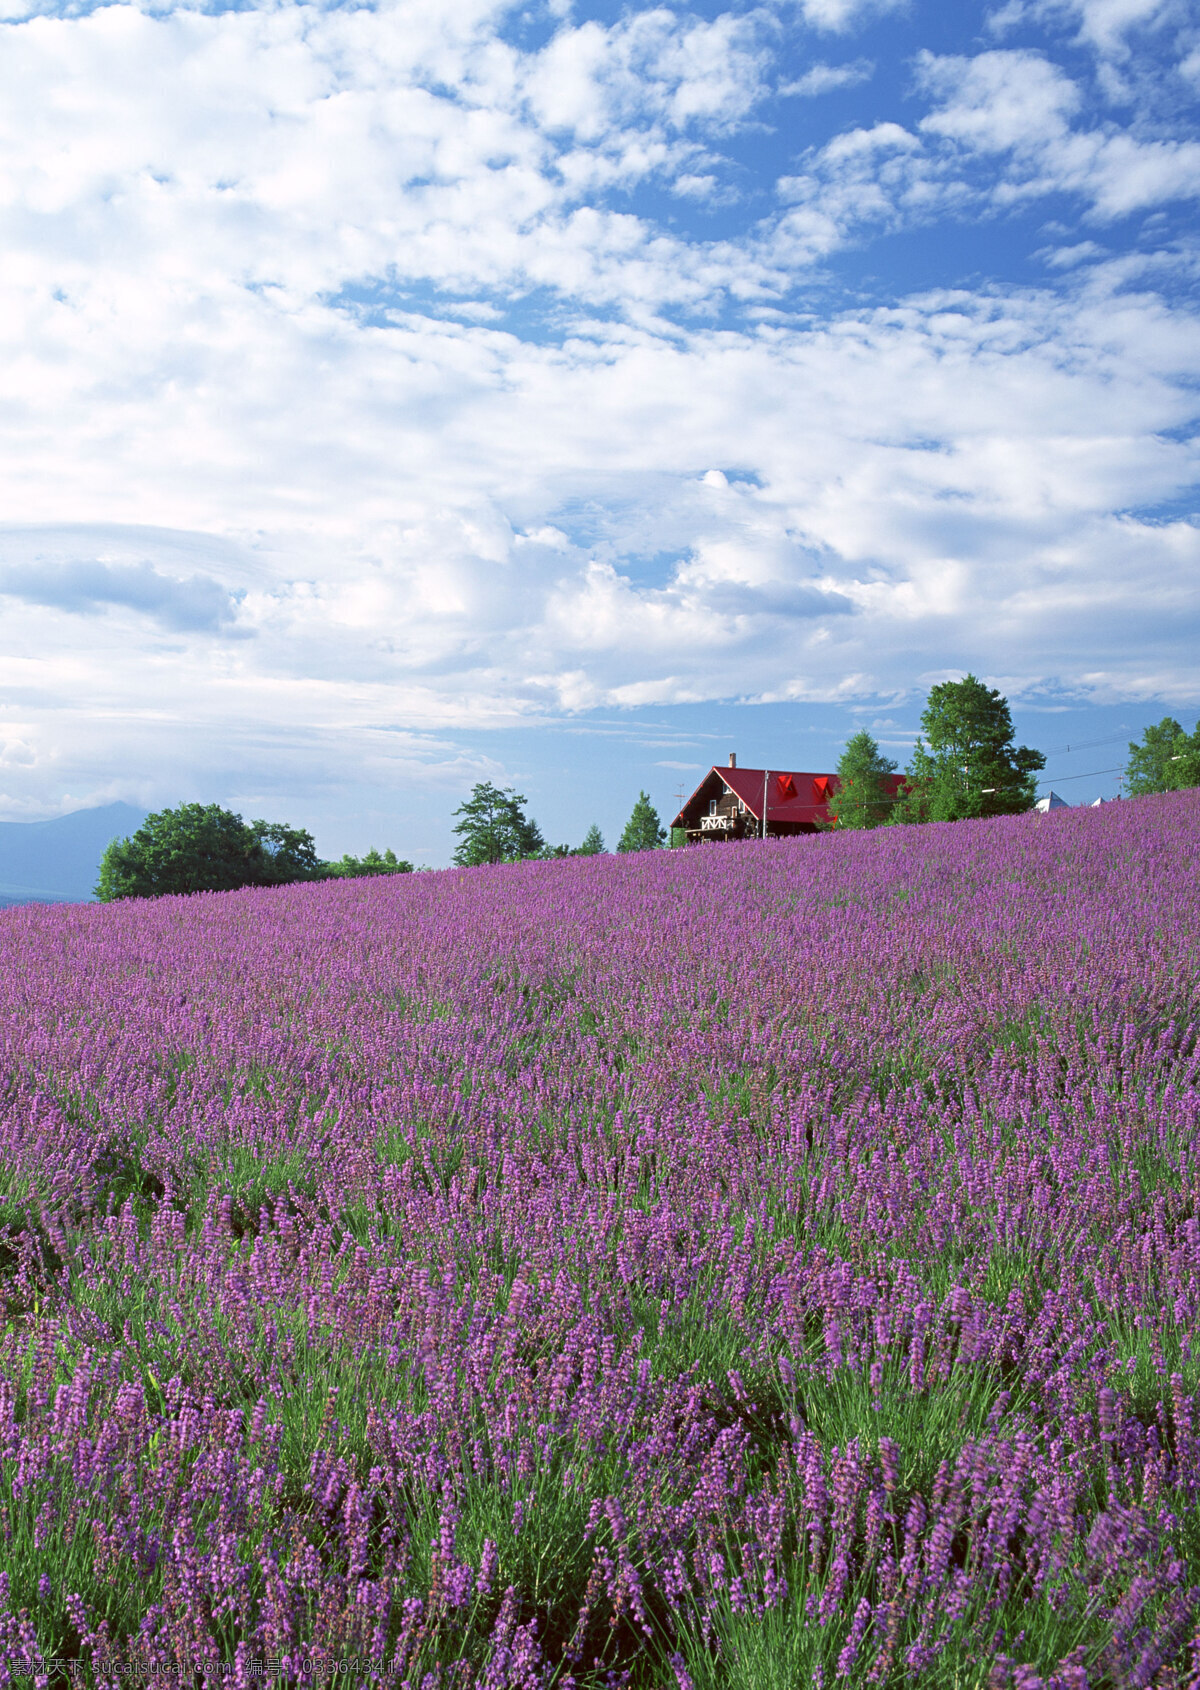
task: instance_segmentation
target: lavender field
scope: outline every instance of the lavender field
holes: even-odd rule
[[[1200,1686],[1200,1061],[1200,793],[1046,816],[99,906],[19,909],[0,915],[0,1325],[0,1682],[556,1687],[796,1690],[809,1686]]]

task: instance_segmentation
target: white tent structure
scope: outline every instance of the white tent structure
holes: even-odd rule
[[[1038,800],[1034,807],[1036,811],[1042,813],[1071,807],[1064,799],[1051,790],[1046,797]]]

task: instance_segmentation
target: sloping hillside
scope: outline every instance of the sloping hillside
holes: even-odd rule
[[[1200,792],[1046,816],[91,906],[15,909],[0,916],[0,1559],[0,1665],[28,1674],[40,1654],[84,1662],[82,1682],[199,1682],[199,1672],[288,1686],[331,1681],[438,1690],[802,1690],[812,1685],[1081,1690],[1196,1684],[1200,1660]]]

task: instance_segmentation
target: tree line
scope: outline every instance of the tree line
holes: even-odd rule
[[[969,674],[962,681],[941,683],[930,691],[909,767],[901,775],[865,728],[849,739],[837,767],[839,786],[829,803],[830,826],[842,829],[977,818],[1030,811],[1036,800],[1036,776],[1045,766],[1044,754],[1016,744],[1010,709],[1004,697]],[[101,862],[96,892],[99,901],[413,872],[414,865],[388,849],[326,862],[318,857],[311,833],[281,823],[249,822],[218,806],[193,803],[151,814],[132,837],[110,843]],[[600,829],[593,822],[579,846],[548,845],[519,792],[480,781],[456,812],[454,864],[468,866],[602,854],[607,850]],[[1130,746],[1123,787],[1130,797],[1200,786],[1200,721],[1189,736],[1175,718],[1166,717]],[[647,793],[641,790],[615,850],[622,853],[659,849],[668,836]]]
[[[604,854],[606,847],[598,824],[592,823],[580,846],[547,845],[536,822],[525,815],[526,798],[511,788],[502,789],[487,781],[475,785],[470,796],[453,814],[459,818],[453,830],[459,841],[452,858],[457,867]],[[667,835],[646,792],[641,791],[616,848],[620,854],[658,848],[665,844]]]
[[[839,788],[829,805],[832,824],[840,828],[863,828],[898,823],[945,821],[1027,812],[1036,802],[1036,774],[1045,766],[1044,754],[1014,745],[1014,731],[1007,700],[969,674],[963,681],[945,683],[931,690],[912,758],[896,792],[897,763],[883,756],[871,735],[863,729],[848,741],[838,766]],[[1145,731],[1141,742],[1131,742],[1122,786],[1127,797],[1141,796],[1200,786],[1200,721],[1189,736],[1176,719],[1168,717]]]
[[[415,866],[390,850],[370,849],[361,859],[348,854],[333,862],[320,859],[309,831],[263,820],[244,821],[240,815],[213,804],[190,803],[152,814],[131,837],[111,842],[102,857],[95,894],[100,901],[292,884],[300,882],[412,873]],[[525,817],[525,796],[482,781],[458,810],[456,864],[467,865],[601,854],[606,848],[599,827],[593,823],[579,847],[547,846],[535,821]],[[646,792],[641,792],[616,850],[623,852],[657,848],[666,837]]]
[[[248,886],[271,886],[306,881],[365,877],[413,872],[413,863],[397,858],[390,848],[381,853],[373,847],[360,859],[347,854],[336,862],[319,859],[309,831],[258,819],[246,824],[241,816],[217,806],[193,803],[151,814],[132,837],[111,842],[102,857],[95,894],[101,902],[203,891],[226,891]]]
[[[1165,717],[1158,725],[1146,729],[1141,743],[1129,743],[1130,758],[1125,771],[1123,786],[1127,796],[1142,796],[1200,786],[1200,720],[1189,736],[1175,718]]]
[[[929,695],[912,759],[896,792],[897,763],[885,757],[866,729],[850,738],[838,766],[839,789],[829,802],[830,826],[848,828],[990,816],[1028,811],[1036,802],[1036,776],[1046,761],[1040,752],[1015,745],[1010,708],[1002,695],[969,674],[964,680],[935,686]],[[455,863],[465,866],[538,858],[594,854],[605,849],[595,824],[579,847],[547,846],[536,823],[525,816],[523,795],[482,782],[457,812]],[[667,843],[667,834],[647,794],[641,791],[617,848],[621,852],[655,849]],[[671,843],[684,844],[681,829]]]
[[[1026,812],[1036,804],[1037,774],[1046,766],[1043,753],[1017,744],[1008,701],[969,673],[962,681],[937,684],[929,694],[908,769],[896,783],[897,763],[883,756],[872,735],[865,728],[850,738],[837,767],[839,786],[829,804],[831,824],[843,830],[892,824],[971,819]]]

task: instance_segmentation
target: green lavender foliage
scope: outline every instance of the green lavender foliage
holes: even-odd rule
[[[360,1658],[351,1681],[668,1690],[807,1685],[1028,1685],[1034,1676],[1101,1690],[1194,1676],[1200,1599],[1198,1064],[1196,796],[1184,794],[1075,815],[1042,830],[1020,817],[954,830],[899,829],[618,864],[540,863],[501,875],[396,877],[246,898],[17,914],[0,925],[0,1018],[10,1049],[0,1165],[0,1645],[14,1668],[34,1649],[79,1663],[78,1682],[107,1684],[106,1657],[144,1667],[262,1655],[276,1636],[311,1677]]]

